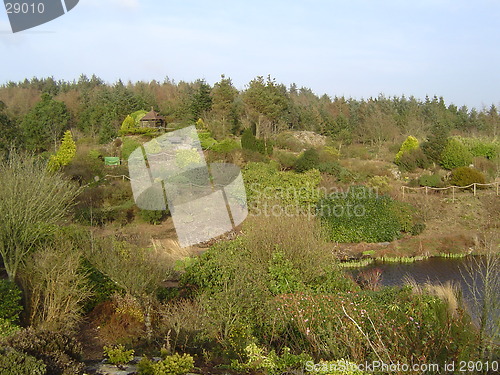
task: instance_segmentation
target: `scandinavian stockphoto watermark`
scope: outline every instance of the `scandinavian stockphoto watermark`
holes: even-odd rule
[[[225,163],[206,163],[195,126],[194,125],[162,135],[144,144],[132,152],[128,160],[129,171],[134,198],[138,207],[145,210],[170,210],[180,246],[185,247],[209,240],[227,232],[243,222],[248,214],[246,193],[240,169],[236,165]]]
[[[4,0],[6,11],[8,16],[12,31],[14,33],[29,29],[43,24],[53,20],[63,15],[73,9],[78,4],[79,0],[22,0],[18,1],[12,0]]]

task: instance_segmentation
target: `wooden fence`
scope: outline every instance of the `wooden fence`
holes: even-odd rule
[[[496,186],[496,196],[499,196],[499,192],[500,182],[497,181],[492,183],[486,184],[475,183],[465,186],[452,186],[440,188],[428,187],[429,186],[421,187],[414,187],[402,186],[402,193],[404,199],[406,190],[411,191],[425,191],[426,196],[429,191],[443,191],[452,190],[452,200],[455,201],[455,190],[460,191],[460,189],[470,189],[472,186],[473,195],[476,196],[477,194],[478,187],[487,187]]]

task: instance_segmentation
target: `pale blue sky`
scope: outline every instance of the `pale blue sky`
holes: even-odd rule
[[[211,84],[219,80],[221,74],[231,77],[237,88],[242,89],[253,77],[270,74],[282,83],[308,87],[318,94],[365,98],[383,93],[388,96],[404,94],[424,98],[426,94],[444,96],[447,103],[479,108],[493,104],[500,105],[500,0],[346,0],[342,1],[310,0],[225,1],[220,0],[81,0],[79,4],[66,15],[39,27],[15,34],[11,33],[6,12],[0,7],[0,83],[21,80],[25,78],[52,76],[57,79],[73,80],[83,73],[90,75],[94,73],[108,82],[155,79],[161,81],[167,76],[177,81],[203,78]]]

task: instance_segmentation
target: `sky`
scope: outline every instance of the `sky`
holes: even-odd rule
[[[412,95],[422,100],[426,96],[443,96],[447,104],[465,105],[479,109],[494,104],[500,106],[500,0],[287,0],[224,1],[220,0],[80,0],[79,4],[65,15],[35,28],[12,34],[6,11],[0,6],[0,83],[52,76],[56,79],[73,80],[84,74],[88,76],[95,74],[107,82],[149,80],[163,81],[167,77],[177,82],[204,79],[211,84],[217,82],[222,74],[231,78],[238,89],[243,89],[254,77],[271,75],[277,82],[310,88],[318,95],[341,96],[364,99],[382,94],[389,96]]]

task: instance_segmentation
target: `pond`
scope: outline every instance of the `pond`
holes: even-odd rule
[[[416,281],[419,285],[427,282],[444,284],[449,281],[453,283],[460,288],[463,298],[473,317],[477,321],[479,310],[475,308],[473,302],[474,298],[470,285],[475,285],[477,288],[477,297],[479,301],[482,301],[484,289],[483,281],[481,275],[485,270],[485,258],[480,256],[467,256],[462,258],[451,258],[434,257],[410,263],[388,263],[376,261],[368,266],[350,271],[352,275],[356,278],[359,273],[377,269],[381,271],[381,284],[384,286],[401,286],[405,284],[405,280],[409,277]],[[498,269],[493,272],[500,272]]]

